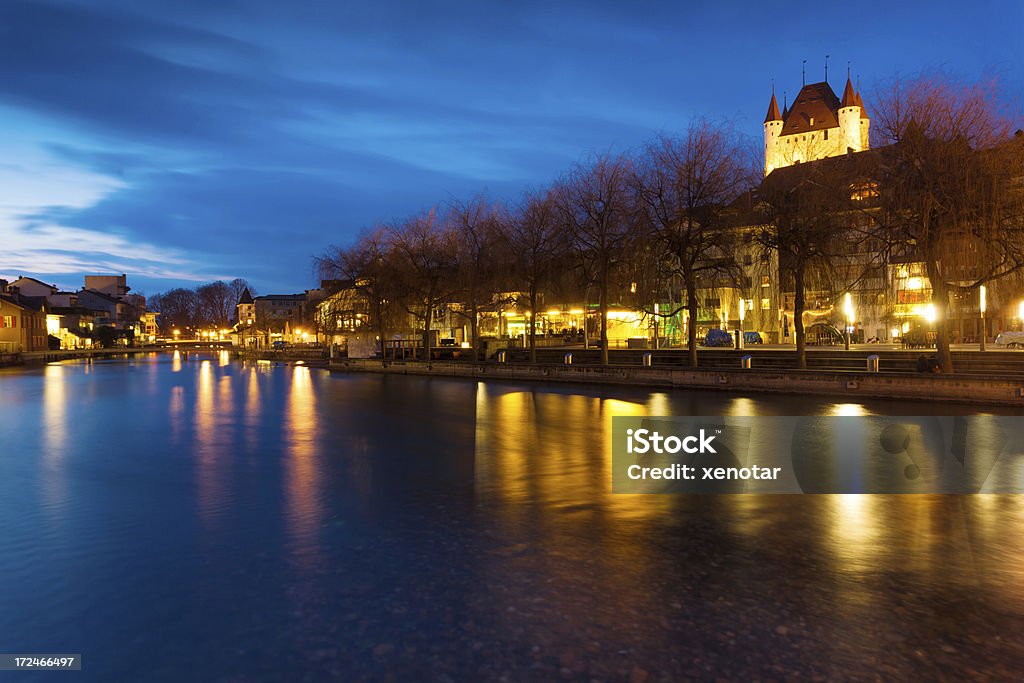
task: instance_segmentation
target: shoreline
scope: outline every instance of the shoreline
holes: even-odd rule
[[[384,361],[377,359],[337,359],[327,364],[331,372],[368,373],[449,377],[479,380],[499,380],[639,386],[650,387],[829,396],[843,396],[853,399],[883,399],[976,404],[1024,406],[1024,381],[998,376],[954,375],[949,376],[857,371],[779,370],[722,368],[706,369],[615,366],[501,364],[463,361]]]
[[[922,375],[899,372],[868,372],[861,370],[839,370],[712,367],[694,368],[623,365],[567,365],[434,360],[429,362],[405,360],[355,359],[324,359],[313,353],[265,352],[257,353],[232,351],[234,358],[296,364],[297,360],[308,367],[342,373],[363,373],[428,376],[483,380],[691,389],[869,399],[908,400],[931,402],[1024,407],[1024,378],[979,374]],[[172,347],[104,349],[39,352],[21,355],[21,363],[3,365],[3,369],[24,368],[62,361],[99,358],[108,359],[150,353],[164,353],[176,350]]]
[[[127,357],[141,354],[156,353],[164,353],[176,351],[208,351],[228,347],[191,346],[180,345],[176,346],[159,346],[100,349],[54,350],[9,354],[3,354],[0,358],[0,367],[5,369],[36,366],[50,363],[83,359]]]

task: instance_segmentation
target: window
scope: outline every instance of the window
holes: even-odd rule
[[[828,140],[828,137],[829,133],[828,129],[825,129],[823,133],[823,138],[824,140]]]
[[[715,309],[720,307],[720,298],[707,298],[705,301],[705,309]]]
[[[764,310],[770,310],[770,299],[768,298],[762,298],[761,301],[761,309]]]
[[[761,288],[765,288],[770,286],[770,279],[768,275],[762,275],[761,282]]]
[[[16,320],[14,316],[3,316],[2,321],[3,324],[0,327],[9,328],[16,327]]]
[[[744,255],[743,261],[744,265],[748,265],[746,266],[752,265],[752,257],[750,253]]]

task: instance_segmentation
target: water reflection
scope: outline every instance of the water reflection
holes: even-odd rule
[[[295,366],[291,369],[290,388],[286,405],[284,442],[286,446],[285,459],[285,482],[288,520],[293,549],[293,556],[301,561],[311,561],[317,554],[317,534],[322,516],[319,483],[319,463],[317,402],[308,367]]]
[[[651,680],[701,679],[713,669],[729,680],[810,678],[793,672],[799,662],[815,661],[815,676],[835,680],[876,678],[882,646],[891,679],[923,678],[1013,679],[1021,648],[1010,635],[1024,612],[1024,496],[753,496],[631,496],[610,494],[610,431],[615,415],[711,415],[926,412],[927,405],[835,402],[787,397],[486,383],[410,377],[348,376],[274,364],[223,364],[220,353],[175,360],[155,359],[156,373],[117,363],[59,366],[0,377],[0,443],[23,443],[16,454],[0,449],[0,489],[6,544],[0,559],[0,633],[19,633],[25,644],[77,643],[98,680],[135,680],[155,664],[168,680],[320,680],[328,668],[351,680],[417,677],[628,680],[643,669]],[[181,661],[187,651],[205,661],[200,676]],[[281,645],[270,657],[255,656],[268,642]],[[118,644],[145,642],[144,657]],[[957,651],[935,649],[949,641]]]
[[[218,406],[215,390],[216,379],[214,366],[210,360],[205,359],[200,362],[198,369],[196,402],[194,414],[195,437],[192,451],[195,456],[195,470],[199,515],[205,522],[210,523],[216,520],[221,509],[228,504],[224,497],[226,471],[231,454],[221,449],[223,442],[219,437],[218,428],[219,409],[223,408],[226,412],[230,411],[230,406],[222,400],[222,406]],[[220,396],[225,397],[223,389]]]
[[[66,394],[67,386],[64,375],[65,367],[55,364],[50,364],[44,369],[42,427],[43,445],[41,462],[46,472],[42,480],[47,509],[63,508],[65,501],[65,464],[68,435],[68,424],[66,406],[67,398]]]

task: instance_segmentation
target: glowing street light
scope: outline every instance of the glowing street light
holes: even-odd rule
[[[850,343],[851,329],[854,317],[854,311],[851,294],[847,292],[844,298],[844,313],[846,321],[845,334],[845,349],[850,350]]]
[[[986,306],[987,302],[986,295],[986,287],[981,284],[979,291],[980,323],[981,331],[980,335],[979,348],[980,351],[986,351],[986,333],[987,333],[985,320]]]
[[[737,332],[736,345],[738,349],[743,346],[743,333],[745,313],[745,300],[741,298],[739,301],[738,316],[739,314],[739,329]]]

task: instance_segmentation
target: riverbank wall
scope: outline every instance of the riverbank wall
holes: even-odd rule
[[[328,367],[328,359],[323,349],[300,349],[293,348],[281,350],[271,350],[267,349],[255,350],[237,349],[234,353],[237,358],[245,360],[256,360],[289,363],[301,362],[309,367]]]
[[[919,375],[846,371],[660,368],[656,367],[546,365],[483,363],[456,361],[383,361],[375,359],[337,359],[328,365],[332,371],[451,377],[484,380],[562,382],[671,388],[834,396],[852,399],[873,398],[945,402],[1024,405],[1024,381],[995,376]]]
[[[72,360],[106,358],[115,358],[128,357],[134,355],[174,350],[166,347],[131,347],[129,348],[95,349],[65,350],[52,350],[14,354],[17,358],[12,362],[5,365],[29,365]],[[0,357],[0,366],[5,366],[4,359]]]

